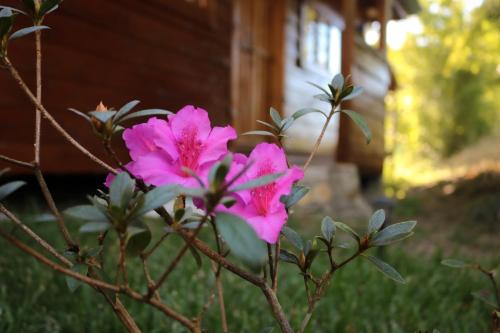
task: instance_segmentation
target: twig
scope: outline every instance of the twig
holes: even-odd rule
[[[43,195],[48,206],[52,213],[56,218],[57,223],[61,233],[66,243],[71,250],[77,251],[79,247],[77,243],[73,240],[65,224],[65,220],[57,207],[55,202],[45,180],[41,171],[37,163],[34,168],[34,173],[41,189]]]
[[[123,282],[127,287],[128,285],[128,276],[126,266],[126,259],[125,261],[126,253],[126,240],[127,236],[126,232],[124,233],[120,233],[119,238],[119,258],[117,268],[117,272],[116,277],[115,284],[119,284],[119,278],[121,272]]]
[[[304,171],[307,169],[318,150],[321,142],[332,117],[335,114],[335,110],[334,112],[336,106],[334,106],[329,114],[318,138],[317,139],[309,156],[308,159],[304,165],[303,169]]]
[[[42,87],[41,64],[42,55],[41,46],[41,31],[37,30],[35,33],[36,53],[36,99],[39,105],[42,103]],[[36,106],[35,130],[35,134],[34,151],[35,158],[34,162],[36,166],[40,164],[40,152],[41,136],[41,132],[42,114],[40,109]]]
[[[280,240],[279,238],[276,244],[275,243],[274,268],[274,275],[272,279],[273,282],[272,287],[273,291],[276,293],[277,293],[278,287],[278,276],[279,262],[280,244]]]
[[[271,285],[274,285],[275,274],[274,273],[274,262],[272,253],[272,249],[271,244],[267,243],[268,260],[269,270],[269,274],[271,281]]]
[[[500,292],[493,273],[485,269],[478,265],[477,268],[480,271],[486,275],[489,279],[492,285],[494,292],[497,304],[497,307],[500,308]]]
[[[0,155],[0,160],[13,164],[19,166],[27,168],[33,168],[33,164],[8,157],[4,155]]]
[[[56,258],[67,266],[72,268],[73,264],[69,260],[62,255],[57,252],[54,248],[43,239],[37,235],[37,234],[21,221],[10,211],[4,206],[0,203],[0,212],[7,216],[7,217],[19,227],[42,247],[46,250]]]
[[[42,114],[49,122],[68,142],[79,150],[90,159],[97,164],[101,166],[108,171],[116,174],[117,171],[106,163],[94,155],[74,139],[53,117],[44,107],[40,102],[39,104],[36,98],[26,84],[14,66],[13,66],[8,57],[4,57],[3,60],[6,66],[9,70],[12,76],[16,82],[27,96],[32,103],[42,112]]]

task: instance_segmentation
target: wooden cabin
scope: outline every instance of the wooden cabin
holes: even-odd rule
[[[176,110],[186,104],[192,104],[208,109],[214,124],[233,124],[239,133],[259,128],[257,119],[267,119],[269,107],[273,106],[286,116],[303,107],[328,107],[311,98],[317,92],[306,81],[325,84],[338,72],[352,75],[353,82],[365,88],[366,94],[345,106],[364,114],[373,132],[372,144],[366,145],[360,132],[348,119],[338,118],[331,124],[320,151],[334,160],[355,163],[364,176],[380,176],[384,157],[384,98],[392,84],[390,68],[385,57],[385,27],[388,20],[402,18],[418,10],[418,2],[414,0],[200,0],[131,0],[113,1],[64,1],[62,6],[44,22],[53,29],[43,32],[43,104],[67,130],[85,146],[103,157],[101,145],[84,121],[66,110],[70,107],[86,111],[93,110],[100,101],[109,106],[119,107],[132,99],[139,99],[143,108],[155,107]],[[33,143],[34,109],[5,70],[0,70],[0,154],[27,161],[32,159]],[[49,174],[103,172],[100,168],[69,145],[48,124],[44,124],[42,152],[42,168]],[[289,151],[300,155],[309,152],[321,128],[321,118],[308,114],[290,129],[286,144]],[[26,37],[11,43],[8,55],[32,88],[34,83],[34,38]],[[380,43],[375,47],[366,45],[362,37],[363,26],[371,22],[380,22]],[[236,144],[237,149],[246,150],[259,138],[243,137]],[[17,28],[30,25],[26,19],[18,17]],[[12,0],[1,3],[16,7],[21,2]]]

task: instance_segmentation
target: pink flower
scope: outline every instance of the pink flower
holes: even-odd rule
[[[227,153],[227,142],[236,138],[236,131],[230,126],[212,128],[207,111],[191,106],[186,106],[175,114],[168,116],[168,121],[152,118],[146,123],[136,125],[124,131],[123,138],[133,160],[126,166],[133,174],[141,178],[146,182],[157,186],[169,184],[178,184],[190,187],[197,187],[198,185],[195,179],[186,172],[183,167],[190,169],[205,179],[211,166]]]
[[[288,168],[284,150],[274,144],[262,143],[256,146],[251,153],[248,159],[254,162],[244,176],[246,181],[254,179],[268,174],[279,173],[283,172],[285,174],[272,183],[237,193],[241,198],[235,206],[231,207],[230,211],[245,219],[253,228],[259,237],[269,243],[274,244],[278,239],[280,232],[288,217],[285,206],[280,200],[281,196],[290,194],[293,184],[297,181],[303,178],[304,174],[302,170],[296,166]]]

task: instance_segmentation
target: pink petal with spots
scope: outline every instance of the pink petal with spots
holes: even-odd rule
[[[174,138],[178,141],[182,140],[186,132],[188,132],[190,136],[193,132],[197,139],[203,141],[207,139],[211,130],[211,124],[207,112],[203,109],[189,105],[184,107],[175,114],[168,116],[168,118]]]

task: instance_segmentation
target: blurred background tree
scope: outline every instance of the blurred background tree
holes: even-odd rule
[[[449,157],[487,135],[498,132],[500,115],[500,12],[500,0],[468,1],[444,0],[421,0],[422,9],[415,23],[419,26],[416,32],[407,35],[402,48],[389,50],[389,56],[399,88],[388,99],[389,109],[391,114],[388,118],[388,148],[394,156],[388,163],[390,173],[397,177],[399,172],[393,170],[394,165],[409,168],[431,161],[438,161]]]

